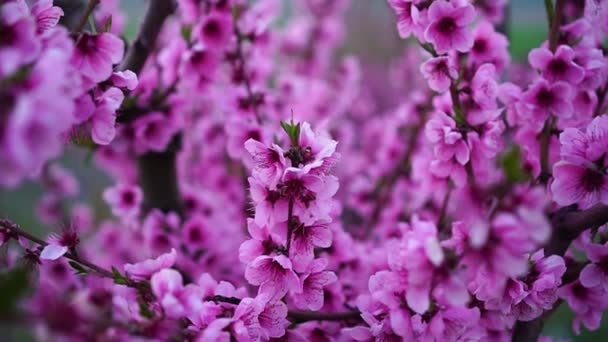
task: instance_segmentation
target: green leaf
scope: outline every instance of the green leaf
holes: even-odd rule
[[[30,274],[30,269],[25,266],[18,266],[0,275],[0,313],[9,314],[16,311],[18,302],[26,295],[29,289],[30,281],[29,272]]]
[[[114,282],[115,284],[122,285],[126,285],[129,283],[127,278],[120,273],[113,265],[112,267],[112,271]]]
[[[154,313],[144,299],[140,296],[138,298],[139,312],[142,316],[148,319],[151,319],[155,317]]]
[[[103,28],[103,32],[109,32],[111,31],[112,23],[112,15],[110,15],[106,21]]]
[[[300,132],[301,130],[301,125],[302,124],[298,123],[297,124],[292,121],[290,122],[282,121],[280,122],[281,126],[289,137],[292,146],[298,146]]]
[[[187,26],[182,26],[181,30],[181,34],[184,39],[186,42],[190,42],[192,31],[192,26],[190,25],[185,25]]]
[[[519,146],[513,145],[504,153],[501,159],[501,165],[507,179],[512,182],[519,182],[524,181],[530,177],[523,168],[522,165],[522,157],[521,152]]]
[[[79,275],[87,275],[88,273],[88,272],[83,266],[78,263],[74,261],[68,261],[69,265],[74,269],[76,274]]]

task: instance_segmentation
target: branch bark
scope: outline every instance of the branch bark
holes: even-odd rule
[[[176,155],[181,146],[181,139],[178,134],[173,140],[167,150],[163,152],[150,152],[138,157],[137,164],[140,184],[144,194],[144,201],[142,211],[144,215],[152,208],[158,208],[166,212],[173,211],[182,214],[182,205],[177,176]],[[125,58],[118,69],[124,70],[129,69],[137,74],[141,72],[149,56],[154,49],[158,35],[167,17],[173,13],[176,7],[173,0],[151,0],[135,40],[129,49]]]
[[[598,204],[588,209],[581,211],[577,211],[570,207],[563,208],[551,216],[553,231],[551,238],[545,247],[545,255],[564,255],[572,242],[575,239],[586,229],[594,229],[608,223],[608,205]],[[528,322],[518,321],[515,326],[512,338],[513,342],[536,342],[542,331],[544,315],[534,320]]]
[[[129,49],[125,58],[118,69],[123,70],[128,69],[139,75],[148,57],[153,50],[158,36],[165,21],[175,10],[175,5],[173,0],[150,0],[149,5],[136,38],[132,45]]]

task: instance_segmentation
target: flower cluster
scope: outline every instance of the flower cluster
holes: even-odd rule
[[[113,72],[113,65],[123,60],[124,44],[116,35],[106,32],[97,33],[77,32],[71,36],[67,30],[57,24],[63,13],[62,9],[53,5],[53,1],[36,1],[30,9],[25,1],[8,1],[1,5],[0,29],[3,33],[0,54],[2,65],[0,72],[0,102],[2,106],[0,141],[2,168],[0,172],[0,185],[14,187],[25,178],[39,176],[44,163],[60,154],[66,141],[71,140],[80,142],[92,139],[96,144],[108,144],[114,137],[116,112],[124,99],[123,90],[132,90],[137,84],[137,76],[131,71]]]
[[[133,41],[121,38],[129,23],[119,0],[91,1],[80,13],[50,0],[0,0],[0,187],[15,188],[27,178],[41,186],[23,188],[29,197],[38,196],[34,218],[51,230],[45,239],[36,237],[22,213],[0,221],[0,288],[7,292],[0,306],[2,317],[22,319],[38,340],[239,341],[515,341],[541,338],[537,328],[563,302],[574,314],[572,334],[598,329],[608,306],[608,136],[608,58],[604,44],[608,28],[608,7],[600,1],[545,0],[549,28],[546,42],[521,56],[509,53],[507,0],[389,0],[385,3],[326,0],[290,2],[274,0],[150,0]],[[386,16],[396,15],[397,30],[389,36],[381,25],[366,23],[368,6],[382,6]],[[0,212],[12,215],[10,207],[24,207],[19,189],[2,197]],[[369,58],[372,50],[387,53]]]
[[[332,240],[332,232],[329,226],[332,219],[333,197],[338,189],[338,179],[329,174],[338,157],[335,151],[338,142],[314,133],[308,123],[298,124],[284,122],[283,126],[289,135],[291,146],[286,150],[275,144],[268,146],[250,138],[244,145],[252,156],[254,165],[253,174],[249,179],[252,200],[255,206],[255,217],[248,220],[248,230],[252,237],[241,245],[239,252],[239,259],[246,264],[245,277],[250,284],[259,286],[258,296],[267,296],[272,301],[277,301],[289,294],[298,308],[316,311],[323,307],[324,299],[324,287],[337,280],[335,273],[326,270],[328,262],[322,258],[315,258],[315,248],[330,248]]]

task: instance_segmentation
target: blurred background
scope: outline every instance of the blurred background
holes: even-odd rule
[[[346,23],[345,41],[339,53],[357,56],[368,71],[386,69],[387,64],[401,57],[409,43],[398,37],[393,13],[385,0],[351,0],[349,9],[345,17]],[[548,33],[543,0],[511,0],[509,29],[510,47],[514,62],[526,63],[528,52],[542,42]],[[76,200],[87,202],[94,211],[97,221],[109,216],[109,209],[101,198],[101,191],[110,184],[110,179],[96,168],[90,157],[90,151],[70,146],[58,163],[73,171],[80,183],[80,192]],[[0,190],[0,217],[9,217],[27,230],[44,237],[53,228],[46,226],[37,220],[35,213],[43,191],[41,185],[28,182],[11,191]],[[552,337],[556,340],[591,341],[608,341],[608,322],[605,314],[602,327],[594,332],[589,332],[584,329],[579,336],[573,335],[571,327],[572,314],[566,306],[562,305],[551,317],[545,326],[543,335]],[[122,1],[122,6],[128,17],[126,32],[126,38],[130,40],[135,34],[145,7],[145,0]],[[290,0],[283,0],[285,5],[283,15],[275,24],[280,28],[290,14]],[[0,329],[0,342],[2,338],[2,329]],[[62,1],[68,3],[74,0]],[[26,334],[23,338],[28,339]]]

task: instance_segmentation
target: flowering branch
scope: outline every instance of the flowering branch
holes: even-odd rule
[[[24,238],[39,245],[40,246],[44,247],[48,245],[48,243],[41,239],[21,229],[18,225],[11,221],[7,219],[0,219],[0,227],[1,227],[9,231],[11,237],[17,239],[20,237]],[[113,273],[83,258],[72,252],[64,253],[64,257],[77,263],[88,268],[98,275],[102,277],[109,278],[113,279]]]

